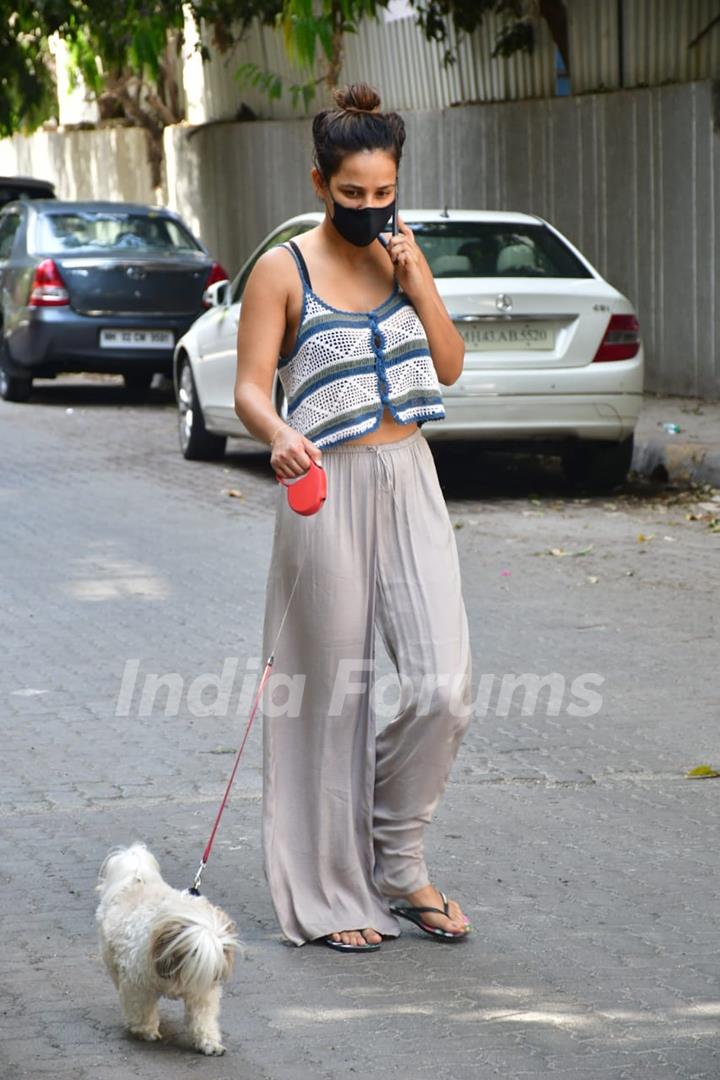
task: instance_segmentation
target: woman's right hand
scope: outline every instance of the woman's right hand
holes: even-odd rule
[[[284,425],[273,436],[271,443],[271,459],[270,464],[276,475],[285,479],[292,479],[302,476],[310,469],[311,461],[318,465],[322,465],[322,451],[309,440],[288,425]]]

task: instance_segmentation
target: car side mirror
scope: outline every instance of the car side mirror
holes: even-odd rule
[[[211,284],[203,293],[203,304],[207,307],[221,307],[228,306],[230,301],[230,282],[227,278]]]

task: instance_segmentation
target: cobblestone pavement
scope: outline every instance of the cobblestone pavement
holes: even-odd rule
[[[720,535],[713,524],[717,492],[651,487],[638,481],[613,497],[569,497],[551,463],[489,455],[441,456],[438,463],[459,546],[472,636],[475,684],[491,684],[488,708],[481,700],[427,837],[427,858],[435,882],[461,903],[476,929],[468,941],[444,947],[410,928],[368,957],[282,943],[263,876],[260,845],[261,729],[253,728],[203,888],[237,919],[248,949],[224,995],[223,1024],[228,1055],[204,1060],[181,1047],[179,1004],[163,1002],[163,1044],[138,1044],[123,1033],[114,988],[101,967],[95,938],[93,886],[107,848],[142,837],[158,855],[166,878],[182,888],[190,883],[248,715],[233,695],[227,716],[202,715],[193,680],[237,658],[239,674],[258,653],[276,486],[265,455],[233,441],[222,464],[190,464],[177,451],[173,403],[156,390],[144,405],[129,406],[112,381],[69,379],[40,384],[30,405],[0,404],[0,472],[3,780],[1,789],[0,1074],[4,1080],[185,1080],[348,1080],[355,1077],[443,1080],[538,1077],[594,1080],[715,1078],[720,1073],[717,868],[718,781],[685,779],[688,770],[705,762],[719,767],[716,620]],[[567,683],[558,707],[547,706],[547,692],[523,715],[521,693],[502,705],[502,675],[556,673]],[[180,710],[141,709],[140,688],[151,673],[181,678]],[[574,715],[573,679],[596,672],[603,705],[593,716]],[[135,659],[138,679],[127,715],[117,715],[121,680]]]

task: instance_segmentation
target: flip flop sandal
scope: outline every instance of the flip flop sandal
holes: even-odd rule
[[[456,932],[445,931],[440,928],[430,926],[422,921],[418,914],[425,912],[434,912],[444,915],[449,918],[449,905],[447,897],[442,891],[438,890],[443,900],[444,909],[428,906],[412,906],[403,901],[398,904],[390,905],[390,910],[393,914],[407,919],[416,925],[426,933],[438,940],[449,941],[462,939],[466,937],[470,931],[470,925],[468,921],[467,930]]]
[[[376,943],[367,942],[363,945],[354,945],[332,940],[331,936],[325,936],[324,941],[327,946],[341,952],[365,952],[378,950],[381,946],[382,942],[374,942]]]

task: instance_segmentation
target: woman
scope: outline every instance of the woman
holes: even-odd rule
[[[264,870],[283,935],[297,946],[317,939],[341,951],[368,951],[400,933],[399,914],[442,941],[463,939],[471,928],[460,907],[431,884],[423,856],[423,832],[439,800],[469,718],[471,659],[454,534],[421,424],[445,416],[439,384],[453,384],[462,370],[464,345],[445,308],[411,230],[398,218],[398,235],[381,235],[392,213],[405,130],[398,114],[380,112],[380,97],[362,83],[334,93],[337,106],[314,117],[315,164],[311,182],[327,213],[321,225],[262,255],[245,285],[239,329],[235,408],[250,433],[270,446],[273,472],[289,481],[321,463],[327,474],[328,500],[313,518],[294,514],[280,485],[266,600],[263,655],[275,654],[272,682],[282,681],[290,693],[283,712],[282,694],[265,699],[263,735],[263,828]],[[403,684],[399,712],[377,737],[371,695],[375,624]],[[281,421],[271,401],[276,367],[288,401],[288,422]],[[303,687],[298,708],[289,708],[298,679]]]

